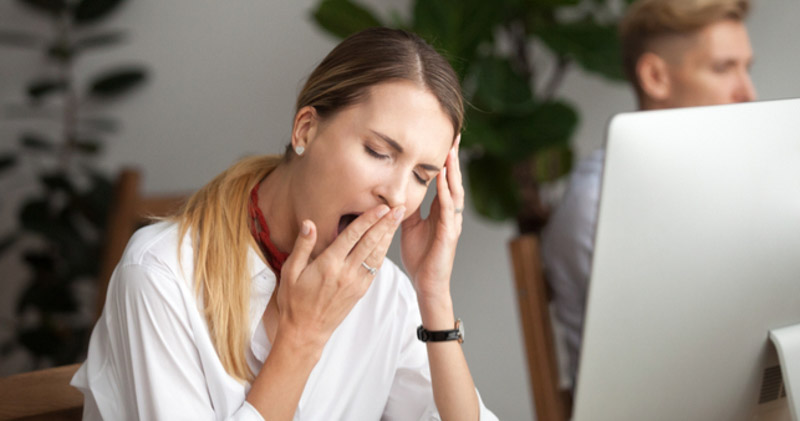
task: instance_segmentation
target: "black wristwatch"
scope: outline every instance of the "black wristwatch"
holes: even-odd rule
[[[464,334],[464,325],[460,319],[456,319],[455,324],[455,328],[451,330],[437,331],[432,331],[426,330],[421,324],[417,330],[417,336],[420,341],[425,342],[437,342],[457,340],[459,343],[463,343],[465,335]]]

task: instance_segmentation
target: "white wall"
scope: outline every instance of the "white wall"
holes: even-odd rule
[[[123,165],[135,165],[145,172],[144,190],[148,193],[191,190],[199,187],[239,157],[252,153],[277,153],[287,143],[295,96],[304,78],[335,43],[319,31],[308,18],[313,0],[243,2],[239,1],[130,1],[109,26],[129,29],[132,37],[126,46],[85,58],[78,71],[88,75],[105,63],[129,60],[146,63],[153,71],[150,84],[130,98],[115,105],[112,113],[124,120],[124,132],[107,142],[106,167],[112,171]],[[487,405],[503,420],[527,420],[533,418],[520,330],[506,242],[514,233],[512,225],[494,224],[479,220],[468,207],[453,280],[457,314],[465,320],[469,335],[464,347],[476,382]],[[757,0],[749,26],[757,60],[752,73],[761,99],[800,97],[800,66],[795,29],[800,13],[799,0]],[[581,124],[576,137],[577,155],[584,156],[602,144],[606,122],[612,114],[634,109],[633,97],[625,86],[607,84],[604,80],[576,72],[568,76],[561,92],[581,109]],[[0,103],[6,103],[20,96],[20,84],[41,64],[36,54],[0,49]],[[34,25],[11,1],[0,3],[0,28],[22,28]],[[18,127],[0,119],[0,148],[11,143]],[[381,10],[404,7],[407,1],[371,0]],[[6,204],[0,206],[0,228],[7,229],[13,217]],[[13,287],[4,287],[2,308],[9,309],[14,299]],[[0,274],[14,269],[16,264],[7,258],[0,261]],[[13,181],[0,181],[4,194],[14,191]]]

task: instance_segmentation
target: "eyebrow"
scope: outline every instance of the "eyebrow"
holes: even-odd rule
[[[371,132],[390,146],[394,149],[399,153],[403,153],[404,151],[403,147],[396,141],[390,137],[374,130],[371,130]],[[440,171],[440,168],[434,165],[422,163],[418,165],[428,171]]]

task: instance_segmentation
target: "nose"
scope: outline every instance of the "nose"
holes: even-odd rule
[[[747,102],[752,101],[756,99],[756,91],[749,73],[747,70],[744,70],[741,75],[739,81],[735,95],[736,95],[735,100],[737,102]]]
[[[393,173],[392,175],[387,175],[386,179],[379,182],[375,189],[376,194],[382,202],[393,208],[401,205],[405,205],[407,200],[408,180],[407,178]]]

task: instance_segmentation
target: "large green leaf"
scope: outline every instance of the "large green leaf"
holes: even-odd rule
[[[498,130],[496,121],[498,116],[469,107],[468,106],[461,147],[466,150],[474,150],[496,156],[504,155],[507,150],[507,142],[501,130]]]
[[[67,89],[68,85],[65,79],[41,79],[40,80],[36,80],[29,84],[26,90],[29,98],[35,101],[41,100],[46,96],[50,94],[61,92]]]
[[[565,6],[574,6],[580,4],[582,0],[529,0],[533,7],[544,8],[555,8]]]
[[[75,191],[72,181],[62,172],[52,172],[40,175],[40,182],[51,192],[61,191],[72,195]]]
[[[96,77],[91,81],[89,89],[89,95],[95,98],[104,99],[109,99],[121,96],[127,93],[142,84],[146,79],[146,72],[143,67],[133,66],[126,67],[108,71]]]
[[[612,80],[624,80],[624,75],[621,63],[621,52],[615,24],[599,24],[588,21],[576,22],[578,23],[549,25],[537,29],[536,33],[547,46],[556,53],[573,59],[586,70],[600,74]]]
[[[11,153],[5,153],[0,155],[0,174],[12,168],[16,165],[17,159],[16,155]]]
[[[102,32],[80,37],[75,43],[77,49],[84,50],[94,48],[105,47],[115,45],[125,41],[127,34],[123,31],[113,31],[109,32]]]
[[[97,228],[102,229],[105,227],[110,205],[113,199],[114,190],[114,186],[111,180],[105,175],[99,172],[88,170],[90,184],[89,188],[81,194],[80,200],[82,204],[80,210],[85,218]]]
[[[69,202],[59,214],[55,221],[68,235],[62,237],[58,243],[58,249],[64,263],[59,274],[63,279],[79,279],[83,277],[90,277],[96,275],[100,253],[99,235],[93,235],[92,238],[88,238],[76,229],[79,224],[86,230],[94,221],[84,221],[80,208],[83,204],[78,196],[73,196]],[[100,235],[100,229],[95,233]]]
[[[49,152],[54,150],[54,146],[52,142],[40,135],[35,133],[24,133],[20,138],[20,144],[25,148],[32,150],[43,152]]]
[[[67,250],[75,248],[82,240],[82,236],[71,221],[64,218],[51,208],[50,204],[44,199],[32,199],[24,203],[20,212],[20,221],[24,230],[42,235],[49,241],[52,247]]]
[[[42,325],[22,330],[18,334],[18,340],[24,347],[34,355],[41,357],[49,355],[55,351],[62,344],[59,335],[54,330]]]
[[[24,230],[44,236],[49,247],[46,253],[30,253],[25,257],[31,267],[54,272],[52,276],[63,281],[94,275],[97,269],[97,261],[99,257],[99,240],[85,237],[86,228],[98,222],[89,220],[81,215],[82,197],[73,193],[69,182],[54,176],[46,182],[50,191],[57,190],[66,192],[67,201],[56,210],[44,199],[30,200],[23,205],[20,216],[21,224]]]
[[[47,56],[58,62],[67,63],[73,59],[75,55],[89,49],[106,47],[118,44],[124,41],[126,37],[126,33],[122,31],[108,31],[104,32],[100,32],[80,37],[73,42],[60,38],[55,40],[47,49]]]
[[[377,17],[368,9],[349,0],[323,0],[312,13],[313,18],[324,30],[337,37],[342,39],[362,30],[372,27],[383,26]]]
[[[532,10],[543,9],[556,9],[562,7],[567,7],[576,6],[580,4],[583,0],[527,0],[528,6],[527,4],[528,9],[534,9]],[[599,0],[604,1],[606,0]]]
[[[467,122],[463,138],[465,149],[473,148],[501,159],[511,164],[529,159],[539,151],[555,147],[568,146],[578,120],[577,112],[566,103],[553,101],[535,106],[530,112],[520,113],[490,114],[468,109]]]
[[[23,258],[26,263],[37,271],[44,272],[55,272],[56,266],[55,260],[53,254],[38,250],[28,250],[23,253]]]
[[[534,179],[539,183],[552,182],[566,175],[571,171],[574,160],[574,153],[569,144],[557,145],[537,152],[533,160],[533,168],[532,168]]]
[[[504,157],[511,162],[516,162],[528,158],[538,151],[549,148],[568,145],[578,121],[578,115],[574,108],[563,102],[551,101],[539,105],[529,114],[508,117],[502,120],[501,127],[508,144]]]
[[[433,45],[449,60],[456,71],[463,78],[470,64],[477,56],[477,50],[482,43],[492,41],[495,28],[502,22],[503,8],[494,3],[483,0],[446,0],[426,1],[415,1],[413,13],[413,31]]]
[[[0,256],[4,255],[5,252],[16,243],[19,237],[19,234],[15,232],[8,234],[0,239]]]
[[[467,164],[470,195],[476,210],[485,217],[493,220],[502,221],[516,216],[520,201],[518,189],[511,173],[511,164],[497,159],[489,155],[469,159]]]
[[[102,143],[96,139],[83,138],[77,139],[74,143],[75,149],[79,152],[89,156],[95,156],[102,151]]]
[[[475,91],[471,99],[476,107],[491,114],[516,113],[532,109],[533,105],[533,96],[528,82],[513,69],[508,59],[497,57],[489,57],[477,61],[474,65],[476,81]]]
[[[46,50],[48,57],[55,61],[59,63],[69,63],[73,58],[76,52],[73,46],[64,39],[58,39],[50,45],[48,47]]]
[[[36,232],[46,232],[52,225],[52,219],[49,205],[47,201],[43,199],[32,199],[24,203],[20,211],[20,220],[22,227],[26,230]]]
[[[76,24],[81,25],[93,24],[108,16],[116,10],[117,10],[124,0],[80,0],[73,11],[73,19]]]
[[[45,279],[37,279],[23,292],[21,300],[18,304],[20,313],[31,306],[47,313],[67,313],[77,311],[77,303],[73,295],[70,290],[67,282],[59,282],[59,280],[52,278]]]

